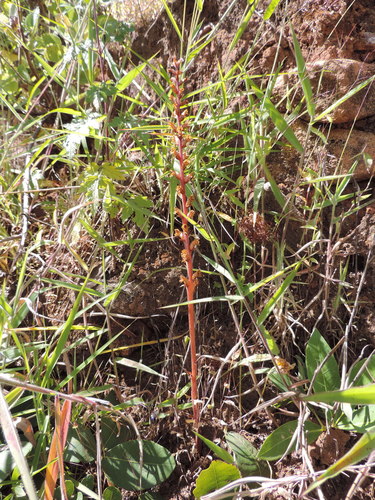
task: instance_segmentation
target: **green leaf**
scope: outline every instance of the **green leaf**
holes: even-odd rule
[[[146,65],[148,63],[143,63],[129,71],[126,75],[122,77],[116,85],[117,91],[121,92],[127,88],[135,78],[139,75]]]
[[[298,74],[301,84],[306,101],[308,113],[312,119],[315,114],[315,104],[313,98],[313,94],[311,85],[306,68],[305,61],[302,54],[301,49],[294,31],[290,25],[292,35],[295,54],[297,65]]]
[[[357,86],[342,97],[330,106],[324,111],[319,115],[315,117],[314,122],[319,122],[347,100],[364,88],[373,82],[375,78],[375,76],[372,76]]]
[[[369,384],[375,382],[375,356],[373,355],[368,359],[363,359],[358,361],[351,367],[348,378],[349,384],[353,383],[357,386],[361,386]],[[363,368],[364,364],[366,366]]]
[[[331,351],[330,347],[317,329],[316,328],[308,342],[306,349],[306,363],[307,375],[310,380],[312,380],[315,371]],[[320,369],[319,373],[317,373],[313,386],[314,392],[323,392],[335,390],[340,387],[340,375],[338,365],[333,355],[331,355]]]
[[[234,454],[235,462],[243,477],[248,476],[262,476],[269,477],[269,469],[267,464],[262,460],[258,460],[258,450],[243,436],[235,432],[230,432],[226,434],[226,440],[230,449],[231,449]]]
[[[139,497],[139,500],[164,500],[164,498],[160,495],[158,493],[150,492],[146,492]]]
[[[281,113],[277,109],[268,97],[266,97],[261,89],[253,82],[250,83],[256,95],[263,105],[270,118],[273,122],[279,131],[297,151],[303,153],[303,147],[295,135],[293,131],[286,121]]]
[[[170,476],[176,466],[174,458],[168,450],[162,446],[151,441],[141,440],[142,441],[133,440],[118,445],[111,449],[106,455],[102,462],[103,470],[108,478],[115,486],[132,491],[138,491],[141,489],[149,489],[163,482]],[[142,455],[139,447],[142,446]]]
[[[9,407],[3,395],[2,385],[0,387],[0,425],[2,429],[4,437],[22,479],[23,484],[27,493],[27,497],[31,500],[37,500],[38,496],[37,496],[33,480],[31,476],[27,461],[15,426],[12,417]]]
[[[217,445],[212,441],[195,432],[194,432],[206,445],[209,449],[215,453],[218,457],[219,458],[225,462],[231,464],[233,464],[234,460],[232,456],[225,450],[219,446]]]
[[[202,471],[199,475],[196,482],[196,487],[193,491],[194,497],[199,499],[204,495],[216,490],[240,478],[241,476],[239,470],[234,465],[225,463],[220,461],[213,461],[207,469]]]
[[[71,463],[88,463],[93,461],[96,456],[96,443],[95,438],[91,430],[78,422],[78,424],[69,428],[67,439],[67,445],[64,454],[64,460]]]
[[[287,451],[290,453],[296,449],[296,443],[294,443],[290,446],[291,441],[298,424],[298,420],[293,420],[282,425],[274,431],[267,437],[259,451],[258,458],[261,458],[265,460],[276,460],[282,457]],[[323,430],[321,426],[307,420],[304,425],[308,443],[314,442],[319,436]]]
[[[361,405],[359,404],[370,405],[375,404],[375,384],[371,384],[366,386],[360,387],[353,387],[345,390],[337,391],[329,391],[308,396],[304,396],[303,399],[309,401],[332,403],[336,402],[347,403],[355,405]]]
[[[8,447],[3,447],[0,452],[0,482],[3,482],[12,472],[16,465],[11,452]],[[21,443],[23,456],[26,457],[30,453],[34,446],[29,442]]]
[[[263,16],[264,21],[265,20],[268,20],[272,15],[280,2],[280,0],[271,0],[271,1],[266,10]]]
[[[283,281],[281,285],[267,302],[267,303],[258,317],[258,325],[262,325],[274,308],[279,300],[285,295],[285,292],[289,287],[293,281],[296,274],[302,262],[303,261],[299,261],[294,268],[287,276]]]
[[[335,427],[344,430],[352,431],[362,433],[374,426],[375,418],[375,404],[369,405],[362,406],[357,409],[352,410],[350,418],[344,413],[339,417],[335,416]]]
[[[249,4],[252,5],[249,10],[243,17],[240,23],[240,25],[230,45],[229,50],[230,51],[233,49],[243,34],[247,27],[252,16],[259,1],[260,0],[248,0]]]
[[[120,490],[117,488],[113,486],[109,486],[111,487],[107,487],[103,492],[103,499],[106,500],[120,500],[122,499],[122,495]]]
[[[102,417],[101,422],[101,437],[102,445],[104,449],[110,449],[123,442],[128,441],[135,438],[133,430],[129,426],[125,425],[119,425],[122,423],[114,421],[111,417]]]
[[[182,41],[183,39],[181,32],[181,31],[178,26],[176,20],[175,20],[171,11],[168,5],[168,4],[167,0],[162,0],[163,5],[166,12],[180,40]]]

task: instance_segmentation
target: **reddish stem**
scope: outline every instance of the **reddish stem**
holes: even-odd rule
[[[174,112],[178,126],[171,128],[174,132],[176,149],[174,153],[176,158],[179,163],[179,173],[175,176],[179,179],[180,185],[179,193],[181,198],[182,211],[179,212],[182,223],[182,230],[180,233],[180,237],[184,245],[183,260],[185,261],[187,273],[187,278],[183,280],[186,288],[188,305],[188,315],[191,359],[191,396],[193,407],[193,417],[196,430],[198,430],[199,424],[200,410],[198,400],[198,388],[197,379],[198,375],[197,360],[197,348],[195,324],[195,305],[191,303],[194,299],[198,276],[193,272],[193,256],[194,246],[191,239],[189,220],[192,216],[190,214],[190,204],[186,192],[186,184],[190,181],[191,177],[185,174],[187,163],[187,156],[184,151],[189,139],[185,131],[186,126],[181,108],[184,104],[182,99],[183,91],[179,61],[174,61],[174,68],[171,70],[175,76],[172,80],[172,91],[174,95]]]

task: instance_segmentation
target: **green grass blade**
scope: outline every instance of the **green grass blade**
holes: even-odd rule
[[[264,21],[265,20],[268,20],[272,15],[276,9],[281,0],[271,0],[271,2],[268,6],[263,16]]]
[[[17,432],[13,422],[11,413],[3,394],[1,386],[0,389],[0,421],[6,442],[7,442],[13,458],[19,470],[28,498],[32,500],[39,500],[32,480],[27,462],[23,453],[21,443]]]
[[[315,117],[314,122],[318,122],[325,118],[333,111],[337,108],[347,100],[367,86],[371,84],[375,79],[375,76],[372,76],[357,86],[342,97],[337,101],[330,106],[324,111],[319,115]]]
[[[258,324],[260,325],[264,323],[264,322],[272,311],[280,298],[283,296],[293,281],[298,270],[301,264],[301,260],[295,266],[291,273],[287,276],[280,287],[276,291],[268,301],[258,318]]]
[[[295,54],[297,65],[298,74],[306,101],[308,113],[312,119],[315,115],[315,106],[311,84],[307,73],[305,61],[303,57],[301,49],[298,41],[292,26],[290,26],[291,31],[292,35]]]
[[[270,118],[280,132],[296,150],[302,153],[303,151],[303,147],[299,141],[281,113],[277,109],[270,99],[264,95],[263,91],[252,82],[251,81],[251,85],[254,90],[254,92],[263,105]]]
[[[232,50],[235,46],[243,34],[246,29],[251,18],[254,12],[259,0],[249,0],[250,7],[249,11],[245,14],[235,35],[230,45],[229,50]]]
[[[331,404],[335,402],[347,403],[355,405],[375,405],[375,384],[369,384],[369,385],[351,388],[340,391],[331,391],[325,392],[303,397],[304,400],[308,401],[323,402]]]
[[[129,71],[127,74],[120,79],[116,86],[117,92],[121,92],[127,88],[131,83],[142,71],[145,67],[147,63],[143,63]]]
[[[171,22],[174,29],[175,29],[176,33],[181,41],[183,40],[182,34],[180,29],[177,24],[176,20],[175,20],[171,11],[168,5],[167,0],[162,0],[163,5]]]
[[[74,303],[71,311],[66,321],[59,330],[59,339],[55,348],[52,354],[47,361],[47,366],[45,374],[43,380],[42,384],[44,387],[47,386],[50,380],[50,376],[56,364],[64,349],[70,332],[77,315],[78,309],[85,291],[87,284],[89,280],[89,276],[88,274],[80,290]]]

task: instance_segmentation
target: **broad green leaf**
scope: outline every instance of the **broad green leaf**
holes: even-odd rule
[[[298,425],[297,419],[286,423],[280,426],[267,437],[259,451],[258,458],[261,458],[265,460],[277,460],[283,456],[287,451],[290,453],[296,449],[296,443],[294,443],[290,446],[294,433]],[[307,420],[304,425],[308,443],[314,442],[319,436],[323,430],[321,426]]]
[[[143,63],[129,71],[126,75],[122,77],[116,85],[117,92],[121,92],[127,88],[131,83],[142,71],[146,65],[146,63]]]
[[[264,14],[263,13],[263,18],[264,20],[268,20],[272,15],[280,2],[280,0],[271,0],[271,1],[266,10]]]
[[[339,428],[339,429],[362,433],[374,426],[375,418],[375,404],[369,405],[362,406],[357,409],[352,410],[350,418],[344,413],[338,417],[335,414],[335,427]]]
[[[315,104],[313,98],[313,94],[311,85],[306,68],[305,60],[304,60],[300,46],[292,26],[290,26],[292,35],[295,54],[297,65],[298,74],[306,101],[308,113],[312,119],[315,114]]]
[[[125,366],[134,368],[140,371],[143,371],[162,378],[167,378],[167,377],[161,374],[160,374],[151,368],[144,364],[127,358],[116,358],[115,360],[117,364],[119,364]]]
[[[199,475],[196,482],[196,487],[193,491],[194,497],[199,499],[203,496],[220,488],[241,477],[240,472],[234,465],[219,461],[213,461],[207,469],[202,471]]]
[[[80,423],[70,427],[68,432],[66,448],[64,452],[64,460],[71,463],[88,463],[93,461],[96,456],[96,443],[95,438],[91,430],[87,427]]]
[[[12,454],[9,448],[4,446],[0,452],[0,482],[3,482],[11,473],[16,466],[15,462],[12,456]],[[32,451],[33,445],[29,442],[21,443],[23,456],[26,457]]]
[[[103,492],[103,500],[120,500],[122,499],[122,495],[120,490],[117,488],[113,486],[109,486],[111,487],[107,487]]]
[[[117,487],[132,491],[138,491],[141,489],[149,489],[165,481],[172,473],[176,465],[173,457],[167,449],[160,445],[151,441],[142,440],[142,441],[133,440],[118,445],[113,448],[107,453],[102,462],[103,471],[111,482]],[[142,454],[139,447],[142,446]]]
[[[305,494],[309,493],[314,489],[319,486],[327,480],[334,477],[353,465],[369,456],[372,451],[375,450],[375,427],[366,432],[352,448],[344,456],[331,466],[322,474],[317,479],[306,491]]]
[[[235,462],[243,477],[248,476],[262,476],[269,477],[269,469],[267,464],[262,460],[258,460],[258,450],[243,436],[235,432],[228,432],[225,437],[228,445],[234,454]]]
[[[214,442],[195,432],[196,435],[205,443],[208,448],[216,454],[218,458],[219,458],[225,462],[231,464],[233,464],[234,460],[232,456],[225,450],[219,446],[214,443]]]
[[[363,359],[356,362],[351,368],[349,374],[349,384],[353,383],[357,386],[361,386],[369,384],[375,382],[375,355],[371,355],[369,359]]]
[[[121,422],[116,422],[111,418],[106,416],[101,418],[101,439],[102,445],[104,449],[110,449],[121,443],[134,439],[134,432],[129,426],[125,425]]]
[[[335,402],[348,403],[355,405],[371,405],[375,404],[375,384],[368,384],[370,385],[359,387],[354,387],[347,389],[339,391],[329,391],[321,393],[317,393],[309,396],[304,396],[303,399],[308,401],[323,402],[329,403],[331,404]]]
[[[139,500],[166,500],[165,497],[163,497],[157,493],[153,492],[146,492],[139,497]]]
[[[326,357],[331,351],[330,347],[317,329],[316,328],[308,342],[306,349],[306,366],[308,378],[312,380],[315,371],[321,364]],[[314,392],[324,392],[339,389],[341,380],[340,379],[339,367],[333,355],[331,355],[320,369],[316,375],[314,384],[313,386]]]

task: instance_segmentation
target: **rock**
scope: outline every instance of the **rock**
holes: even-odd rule
[[[370,179],[375,173],[375,133],[344,129],[332,129],[328,133],[321,129],[328,139],[326,145],[312,133],[306,143],[307,124],[301,120],[297,120],[292,126],[295,134],[302,144],[306,144],[305,160],[311,169],[324,175],[335,175],[348,173],[356,161],[357,165],[352,178],[358,181]],[[277,182],[291,183],[298,170],[301,155],[287,144],[281,150],[271,153],[266,159]]]
[[[333,59],[329,60],[321,60],[306,64],[306,66],[313,90],[316,106],[316,114],[319,115],[362,82],[375,74],[375,65],[349,59]],[[322,122],[345,123],[375,115],[375,81],[358,92],[321,120]],[[292,105],[297,105],[303,97],[302,87],[299,81],[296,67],[291,71],[278,77],[274,89],[275,95],[280,99],[286,95],[294,85],[297,90],[291,92]]]
[[[356,160],[358,163],[353,175],[354,179],[359,180],[366,180],[375,175],[375,134],[356,130],[335,129],[330,131],[327,147],[328,169],[335,171],[337,167],[341,174],[347,173]]]

